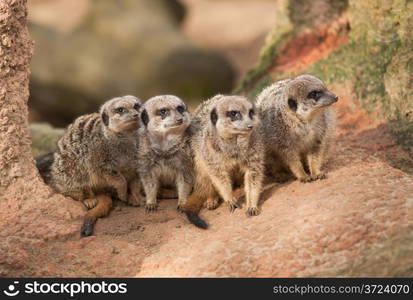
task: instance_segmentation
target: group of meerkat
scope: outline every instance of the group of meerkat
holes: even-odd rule
[[[81,236],[91,235],[97,218],[107,215],[112,205],[112,197],[137,207],[144,202],[147,211],[154,211],[157,207],[157,198],[178,198],[177,210],[185,212],[189,221],[198,227],[205,229],[208,225],[198,215],[205,203],[208,209],[215,209],[222,198],[232,213],[239,205],[234,189],[243,186],[246,202],[246,214],[253,217],[259,214],[258,204],[266,173],[281,182],[292,176],[303,182],[326,178],[321,168],[327,157],[334,138],[335,124],[334,112],[330,105],[339,99],[329,91],[321,80],[311,75],[301,75],[294,78],[279,81],[269,86],[260,93],[255,102],[238,95],[218,95],[200,104],[191,116],[184,101],[175,96],[167,95],[152,97],[144,103],[134,96],[125,96],[112,99],[103,104],[98,113],[81,116],[72,123],[58,142],[56,151],[36,158],[37,166],[44,180],[57,192],[82,202],[88,208],[81,230]]]

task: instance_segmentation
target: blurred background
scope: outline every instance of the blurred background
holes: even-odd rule
[[[168,93],[175,94],[195,106],[200,101],[217,93],[230,93],[247,70],[257,63],[260,49],[264,43],[267,34],[275,23],[274,13],[277,0],[118,0],[29,0],[29,11],[30,31],[35,43],[35,51],[31,67],[30,100],[30,122],[45,122],[62,128],[79,115],[95,111],[102,102],[114,96],[129,94],[135,95],[144,100],[155,95]]]
[[[114,96],[133,94],[144,100],[159,94],[175,94],[185,100],[193,108],[201,101],[218,93],[236,93],[248,95],[251,99],[265,87],[277,80],[303,73],[310,73],[320,77],[342,100],[336,105],[337,111],[347,102],[346,115],[339,115],[342,124],[357,117],[362,111],[366,111],[370,118],[384,123],[399,145],[413,154],[413,0],[144,0],[29,0],[29,29],[35,42],[35,52],[32,60],[29,103],[34,155],[53,150],[63,128],[80,115],[95,111],[105,101]],[[403,159],[397,165],[413,173],[413,167]],[[362,129],[362,122],[355,122],[352,126]]]

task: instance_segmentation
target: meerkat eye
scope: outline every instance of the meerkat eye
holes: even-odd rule
[[[180,113],[183,114],[185,111],[185,107],[183,106],[179,106],[175,109]]]
[[[167,109],[163,108],[161,110],[160,108],[157,112],[157,116],[158,115],[162,117],[165,117],[167,113]]]
[[[255,113],[254,109],[250,109],[249,112],[249,117],[252,119],[255,114]]]
[[[227,112],[227,116],[231,118],[232,120],[236,120],[241,119],[241,116],[239,111],[232,110],[234,111],[229,111]]]
[[[138,103],[137,103],[132,107],[136,110],[140,110],[139,109],[141,105]]]
[[[319,100],[318,99],[320,96],[321,92],[319,91],[311,91],[308,95],[307,97],[315,100]]]
[[[115,112],[121,114],[125,112],[125,109],[123,107],[119,107],[115,109]]]

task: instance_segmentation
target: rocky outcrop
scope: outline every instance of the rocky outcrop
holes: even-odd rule
[[[145,0],[141,1],[127,0],[118,1],[102,0],[93,0],[84,21],[71,31],[67,32],[58,31],[38,25],[33,25],[30,29],[36,44],[36,49],[31,66],[32,75],[30,107],[43,116],[45,120],[55,125],[65,125],[81,114],[96,110],[99,105],[110,97],[127,94],[132,94],[144,99],[154,95],[167,93],[176,94],[186,100],[203,98],[218,92],[227,92],[232,88],[234,73],[227,60],[217,53],[192,46],[180,31],[176,13],[171,13],[175,6],[162,0]]]
[[[413,101],[405,100],[413,98],[413,45],[412,37],[413,23],[413,2],[405,0],[401,1],[373,0],[362,1],[344,0],[337,1],[325,0],[310,1],[292,0],[290,1],[280,1],[277,13],[277,23],[268,38],[267,43],[262,52],[259,64],[247,74],[237,90],[255,95],[267,84],[273,80],[304,72],[316,74],[330,84],[340,84],[349,83],[349,87],[361,105],[367,109],[375,117],[388,121],[396,140],[413,154],[413,139],[409,138],[413,133]]]
[[[31,267],[30,249],[43,244],[50,239],[62,238],[72,235],[78,228],[72,221],[82,215],[82,208],[72,201],[61,196],[53,195],[40,179],[35,168],[30,148],[30,140],[27,125],[27,109],[29,74],[29,63],[33,48],[33,43],[29,36],[26,24],[26,1],[6,0],[0,2],[0,30],[1,44],[0,59],[1,63],[0,76],[1,83],[0,96],[0,163],[0,276],[6,276],[12,272],[17,272]]]

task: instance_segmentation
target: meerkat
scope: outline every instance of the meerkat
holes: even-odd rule
[[[93,232],[93,228],[97,218],[105,216],[109,211],[113,201],[109,195],[115,194],[121,200],[135,206],[139,205],[141,198],[140,191],[141,187],[137,170],[138,131],[139,125],[139,110],[141,106],[141,100],[133,96],[125,96],[111,99],[102,105],[99,112],[81,116],[72,123],[58,142],[58,146],[53,155],[47,154],[37,160],[39,170],[44,180],[57,192],[82,202],[89,210],[85,217],[80,236],[90,236]]]
[[[216,205],[218,197],[221,197],[228,206],[231,212],[239,207],[236,199],[233,195],[233,188],[237,181],[243,180],[246,198],[247,216],[255,216],[259,214],[258,203],[262,188],[264,173],[265,150],[260,127],[260,121],[253,104],[247,98],[240,96],[231,96],[217,95],[201,104],[195,111],[191,127],[193,136],[191,140],[191,147],[193,152],[196,180],[193,192],[189,198],[184,210],[189,221],[199,228],[206,229],[207,223],[199,218],[198,214],[205,201],[209,201],[213,209]]]
[[[335,132],[335,115],[331,104],[337,102],[338,97],[329,91],[321,80],[314,76],[306,74],[289,79],[282,80],[273,84],[262,91],[258,96],[256,102],[257,108],[263,124],[267,157],[267,164],[270,168],[270,173],[285,182],[285,171],[292,174],[303,183],[325,178],[326,174],[322,171],[322,167],[333,143]]]
[[[191,118],[184,101],[177,97],[172,95],[164,95],[151,98],[143,104],[141,112],[141,119],[142,125],[138,131],[140,140],[138,154],[139,173],[146,197],[146,210],[149,212],[157,210],[157,200],[156,196],[161,187],[171,186],[175,186],[178,194],[178,203],[177,208],[180,212],[192,189],[194,178],[191,152],[190,145],[190,134],[189,127]]]

